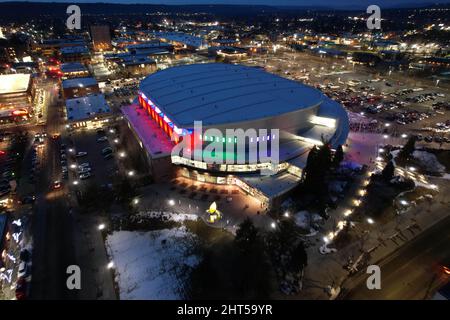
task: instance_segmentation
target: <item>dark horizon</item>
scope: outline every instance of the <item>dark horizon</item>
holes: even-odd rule
[[[22,2],[49,3],[68,3],[91,4],[109,4],[142,5],[162,5],[173,6],[206,5],[233,5],[256,6],[285,7],[297,7],[343,9],[361,9],[373,4],[379,5],[382,8],[405,8],[430,6],[444,4],[450,4],[450,0],[439,0],[435,1],[423,0],[398,0],[394,1],[384,0],[377,0],[375,4],[373,0],[343,0],[338,2],[326,0],[282,0],[274,2],[270,0],[231,0],[227,1],[223,0],[128,0],[113,0],[109,1],[89,0],[55,0],[49,1],[43,0],[15,1],[8,1],[0,0],[1,3],[18,3]]]

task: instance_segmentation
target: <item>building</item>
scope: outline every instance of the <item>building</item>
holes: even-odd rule
[[[261,201],[262,206],[270,207],[282,199],[299,181],[310,149],[325,140],[333,147],[345,143],[350,128],[347,113],[340,104],[330,99],[316,89],[266,72],[261,68],[215,63],[178,66],[154,73],[141,81],[138,104],[122,108],[125,117],[147,156],[151,174],[161,179],[175,175],[204,183],[235,185]],[[260,155],[250,161],[251,151],[270,148],[278,144],[277,164]],[[182,142],[190,144],[186,148],[200,144],[200,159],[192,157],[192,151],[172,154],[174,145]],[[206,150],[214,143],[222,145],[225,152],[215,152],[216,163],[205,161]],[[256,130],[256,135],[247,135],[243,143],[240,136],[227,135],[227,129]],[[237,151],[238,143],[242,143],[244,162],[234,161],[240,156]],[[202,132],[195,131],[194,121],[202,121]],[[259,175],[267,170],[271,171],[271,175]],[[208,134],[207,129],[215,129],[215,134]]]
[[[91,129],[101,127],[103,124],[108,122],[111,115],[111,111],[109,106],[107,103],[103,94],[95,93],[97,94],[92,94],[78,98],[67,99],[65,103],[66,105],[66,115],[68,124],[72,129],[81,128]]]
[[[96,93],[100,92],[98,83],[94,78],[90,77],[85,77],[83,78],[79,78],[67,79],[62,81],[62,91],[64,99],[68,99],[73,98],[85,96],[89,94]]]
[[[215,56],[223,58],[225,60],[239,60],[244,58],[247,57],[247,49],[237,47],[223,46],[217,46],[213,47],[209,47],[208,50],[208,54],[211,56]]]
[[[130,76],[145,76],[150,74],[156,71],[157,67],[155,60],[148,58],[144,56],[132,56],[123,60],[119,64],[121,68],[124,73]]]
[[[77,62],[81,63],[86,64],[90,63],[91,59],[89,49],[85,46],[72,46],[68,47],[64,47],[60,49],[61,59],[64,62]]]
[[[0,111],[8,110],[14,113],[12,114],[23,116],[25,111],[27,113],[32,113],[32,103],[35,93],[35,86],[31,74],[9,74],[5,75],[0,75]]]
[[[33,51],[38,54],[49,57],[54,55],[54,54],[59,52],[61,48],[70,47],[85,46],[85,43],[83,39],[48,39],[41,42],[35,43],[32,46]]]
[[[202,49],[207,49],[207,43],[203,38],[184,33],[180,32],[157,32],[153,34],[155,37],[173,45],[176,51],[185,50],[192,51]]]
[[[90,27],[90,33],[94,51],[107,51],[112,49],[111,37],[110,28],[108,25],[93,25],[91,26]]]
[[[71,63],[65,63],[61,64],[60,69],[60,70],[62,74],[62,78],[63,80],[67,79],[78,78],[87,77],[90,75],[88,69],[82,64],[78,62],[73,62]]]

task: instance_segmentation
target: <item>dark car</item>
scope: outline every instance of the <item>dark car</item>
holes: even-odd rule
[[[28,295],[28,282],[22,277],[17,280],[15,293],[17,301],[18,300],[23,300],[27,299]]]

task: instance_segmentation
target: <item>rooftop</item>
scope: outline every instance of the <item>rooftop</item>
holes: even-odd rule
[[[62,85],[63,89],[71,88],[76,87],[85,87],[97,85],[97,81],[94,78],[90,77],[82,77],[84,78],[79,78],[67,79],[62,81]]]
[[[31,77],[30,74],[9,74],[5,75],[0,75],[0,94],[4,94],[24,92],[28,89]]]
[[[138,136],[144,147],[153,159],[170,155],[173,148],[173,143],[168,139],[166,135],[150,117],[146,113],[138,104],[132,104],[132,105],[121,107],[122,112]]]
[[[141,82],[140,90],[160,108],[178,127],[192,127],[195,120],[202,120],[205,126],[210,125],[247,121],[273,116],[320,104],[324,98],[320,91],[299,83],[267,72],[259,68],[228,64],[212,63],[180,66],[166,69],[150,75]]]
[[[77,121],[86,120],[110,112],[110,108],[105,99],[103,94],[92,94],[84,97],[69,99],[66,100],[66,105],[67,117],[69,121]]]
[[[154,35],[158,38],[166,40],[171,41],[179,42],[189,46],[199,48],[204,46],[205,42],[201,37],[193,36],[189,34],[178,32],[155,32]]]
[[[86,67],[82,64],[78,62],[75,62],[71,63],[65,63],[61,64],[60,69],[62,72],[66,73],[70,72],[74,72],[87,71]]]
[[[271,176],[252,175],[250,176],[239,176],[240,179],[250,186],[257,189],[269,198],[273,198],[285,193],[297,186],[300,180],[300,178],[288,172],[284,172],[279,174]]]
[[[75,54],[80,54],[78,53],[84,54],[88,54],[89,52],[88,48],[85,46],[72,46],[70,47],[64,47],[60,49],[60,51],[62,55]]]

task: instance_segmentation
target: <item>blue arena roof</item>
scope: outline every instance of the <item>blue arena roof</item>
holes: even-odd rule
[[[313,107],[321,103],[326,97],[318,90],[291,80],[269,73],[260,68],[238,65],[214,63],[178,66],[160,71],[149,76],[141,82],[140,90],[154,103],[177,125],[181,127],[192,127],[195,120],[202,120],[204,125],[214,125],[247,121],[271,117],[305,108]]]

